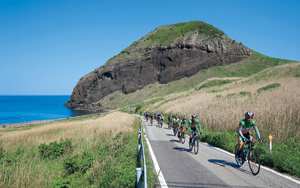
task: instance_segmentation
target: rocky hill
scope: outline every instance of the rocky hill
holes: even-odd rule
[[[102,66],[96,69],[92,72],[82,77],[74,88],[71,98],[64,106],[80,110],[88,110],[97,111],[105,108],[101,103],[101,99],[106,96],[117,91],[120,91],[126,94],[133,92],[155,82],[166,83],[186,77],[189,77],[204,69],[208,69],[214,66],[222,66],[238,62],[252,55],[252,51],[245,46],[231,39],[218,29],[204,22],[197,21],[161,26],[135,42],[119,54],[109,60]]]

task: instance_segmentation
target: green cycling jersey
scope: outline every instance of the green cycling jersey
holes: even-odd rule
[[[196,121],[194,123],[192,119],[190,119],[188,125],[189,123],[189,130],[192,132],[196,132],[197,130],[198,127],[199,132],[202,133],[201,125],[198,119],[194,120]]]
[[[179,123],[179,127],[182,128],[188,128],[188,126],[187,121],[185,121],[181,120]]]

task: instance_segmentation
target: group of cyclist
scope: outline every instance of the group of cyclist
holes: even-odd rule
[[[244,144],[248,141],[253,139],[253,136],[250,130],[253,126],[261,144],[262,140],[259,131],[256,125],[256,123],[253,119],[254,115],[254,113],[250,111],[249,111],[245,113],[245,119],[241,120],[239,123],[239,125],[236,130],[237,131],[238,145],[239,145],[238,150],[236,156],[239,160],[241,157],[241,151]],[[178,129],[178,135],[183,134],[184,136],[184,131],[188,129],[190,136],[189,143],[189,147],[191,150],[192,144],[191,145],[192,139],[192,135],[196,133],[196,140],[200,132],[201,137],[203,135],[200,122],[196,114],[191,115],[191,119],[187,121],[187,117],[183,117],[181,121],[176,115],[174,119],[173,120],[171,116],[168,117],[168,124],[172,124],[173,125],[173,129]],[[145,112],[144,115],[147,120],[149,116],[153,118],[152,114],[147,114],[149,113]],[[164,116],[162,115],[158,113],[154,113],[157,118],[158,114],[159,114],[160,118]],[[254,142],[253,145],[255,144]]]

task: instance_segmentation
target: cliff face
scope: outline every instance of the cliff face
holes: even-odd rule
[[[63,106],[84,110],[92,110],[96,111],[104,108],[101,104],[101,99],[107,95],[119,90],[126,94],[140,89],[149,84],[157,82],[165,83],[194,75],[201,70],[210,68],[214,66],[220,66],[238,62],[252,54],[250,50],[243,45],[232,40],[222,33],[217,37],[213,37],[204,35],[198,30],[189,31],[171,41],[161,44],[152,41],[149,46],[149,40],[153,39],[158,32],[163,32],[172,28],[172,26],[162,26],[136,42],[116,56],[108,61],[105,65],[82,77],[75,87],[70,100]]]

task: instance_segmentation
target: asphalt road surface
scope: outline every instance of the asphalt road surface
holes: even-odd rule
[[[246,161],[242,167],[238,167],[232,154],[228,153],[204,143],[200,143],[199,153],[196,156],[193,151],[189,151],[188,146],[188,137],[184,144],[178,142],[178,138],[173,136],[173,131],[168,129],[165,123],[162,128],[154,126],[157,124],[155,120],[153,127],[142,117],[143,122],[147,137],[149,141],[159,166],[160,170],[158,173],[162,173],[166,184],[161,184],[158,180],[156,187],[173,187],[177,188],[182,187],[235,187],[243,188],[250,187],[282,187],[286,188],[291,187],[293,188],[300,187],[299,181],[293,179],[291,180],[286,178],[271,171],[266,168],[261,168],[259,174],[255,176],[252,174]]]

